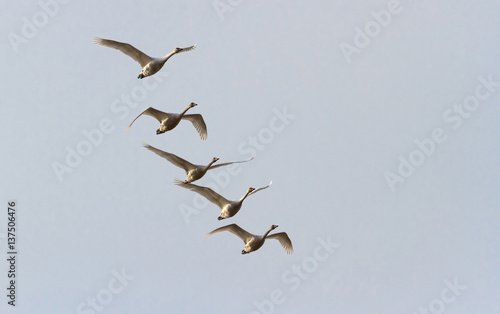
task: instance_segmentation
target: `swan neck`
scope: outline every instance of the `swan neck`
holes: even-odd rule
[[[206,166],[207,171],[211,166],[211,165],[215,163],[217,161],[213,160]]]
[[[172,52],[166,55],[162,58],[161,59],[162,63],[164,64],[171,56],[175,54],[176,53]]]
[[[184,108],[184,112],[183,110],[180,115],[181,115],[181,117],[185,115],[187,111],[192,107],[190,106],[188,106],[185,110]]]
[[[263,236],[263,238],[266,238],[268,235],[273,229],[272,227],[270,228],[269,229]]]
[[[250,191],[247,191],[244,196],[240,199],[240,201],[241,203],[244,199],[245,201],[245,199],[250,193]]]

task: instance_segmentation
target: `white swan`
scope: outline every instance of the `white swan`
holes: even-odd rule
[[[257,189],[250,187],[242,198],[238,200],[232,201],[228,200],[208,187],[199,186],[194,184],[184,182],[176,178],[173,182],[177,185],[182,187],[193,191],[205,197],[209,201],[215,204],[221,208],[221,213],[218,218],[218,220],[226,219],[235,215],[241,208],[243,202],[247,196],[254,194],[259,191],[268,188],[272,184],[272,180],[267,186]]]
[[[150,76],[158,72],[164,65],[167,60],[174,55],[178,53],[194,50],[196,47],[196,45],[184,48],[176,48],[170,53],[163,57],[157,58],[153,58],[145,54],[128,43],[124,43],[116,41],[94,37],[94,43],[99,45],[116,49],[122,52],[128,56],[132,58],[139,63],[142,68],[142,72],[137,77],[141,79],[145,77]]]
[[[191,108],[197,106],[197,104],[192,102],[184,111],[179,114],[175,113],[166,113],[151,107],[150,107],[144,111],[132,121],[132,123],[127,127],[126,131],[128,131],[132,125],[140,116],[145,115],[151,116],[157,119],[160,123],[160,127],[157,129],[156,134],[161,134],[171,130],[177,126],[181,120],[187,120],[191,122],[196,129],[200,136],[202,140],[206,140],[207,136],[207,128],[202,116],[199,114],[192,114],[186,115],[185,113]]]
[[[236,161],[213,165],[213,164],[220,159],[214,156],[207,166],[201,165],[195,165],[175,155],[156,148],[144,142],[143,146],[149,150],[164,158],[176,166],[181,168],[185,170],[187,176],[184,182],[189,183],[193,182],[201,178],[205,175],[207,171],[220,167],[236,163],[240,163],[247,162],[253,159],[253,157],[247,160],[243,161]]]
[[[210,236],[216,233],[224,231],[228,231],[234,234],[240,238],[245,243],[245,247],[242,251],[242,254],[247,254],[251,252],[259,249],[264,243],[266,239],[274,239],[278,240],[288,254],[293,253],[293,248],[292,243],[288,235],[284,232],[268,235],[271,231],[278,227],[278,225],[272,225],[269,229],[264,235],[260,236],[251,234],[240,227],[236,224],[229,224],[231,225],[224,226],[214,230],[206,235],[206,237]]]

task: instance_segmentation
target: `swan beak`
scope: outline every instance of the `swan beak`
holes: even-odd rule
[[[219,216],[218,219],[218,220],[222,220],[225,219]]]

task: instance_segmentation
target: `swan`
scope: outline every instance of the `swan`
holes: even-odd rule
[[[181,120],[187,120],[191,122],[196,129],[200,136],[202,140],[206,140],[207,136],[207,128],[202,116],[199,114],[192,114],[186,115],[185,113],[191,108],[192,108],[198,105],[192,101],[184,111],[179,114],[175,113],[166,113],[156,109],[152,107],[149,107],[133,120],[131,124],[127,127],[126,131],[128,131],[132,125],[140,116],[145,115],[151,116],[157,119],[160,123],[160,127],[157,129],[156,134],[160,134],[164,133],[173,129],[178,125]]]
[[[245,243],[245,247],[241,253],[246,254],[257,250],[262,247],[266,239],[274,239],[278,240],[288,254],[293,254],[293,248],[292,243],[288,235],[284,232],[268,235],[271,231],[278,227],[278,225],[272,225],[267,231],[264,235],[260,236],[251,234],[240,227],[236,224],[231,224],[219,228],[212,231],[205,236],[208,237],[214,234],[219,232],[228,231],[239,237]]]
[[[244,161],[236,161],[230,162],[214,165],[212,165],[220,159],[216,157],[213,157],[209,164],[205,166],[203,165],[195,165],[175,155],[156,148],[144,142],[143,145],[145,148],[151,151],[164,158],[176,166],[185,170],[187,176],[184,182],[189,183],[193,182],[201,178],[205,175],[207,171],[220,167],[236,163],[241,163],[251,161],[254,157]]]
[[[177,185],[195,192],[205,197],[209,201],[215,204],[221,208],[221,213],[218,218],[218,220],[229,218],[235,215],[241,208],[242,204],[246,197],[264,189],[268,188],[272,184],[272,180],[267,186],[257,189],[250,187],[240,200],[230,201],[215,192],[211,189],[207,187],[200,186],[190,183],[186,183],[176,178],[173,182]]]
[[[103,39],[98,37],[94,37],[94,43],[102,46],[116,49],[120,51],[128,56],[132,58],[139,63],[142,68],[142,72],[138,76],[139,79],[152,75],[156,73],[163,67],[167,60],[175,54],[193,50],[196,48],[196,44],[192,46],[184,48],[176,48],[170,53],[163,57],[157,58],[152,58],[129,44],[111,40],[107,39]]]

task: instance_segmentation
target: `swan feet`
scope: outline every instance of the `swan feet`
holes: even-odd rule
[[[137,78],[140,79],[144,78],[144,74],[141,72],[138,76]]]

